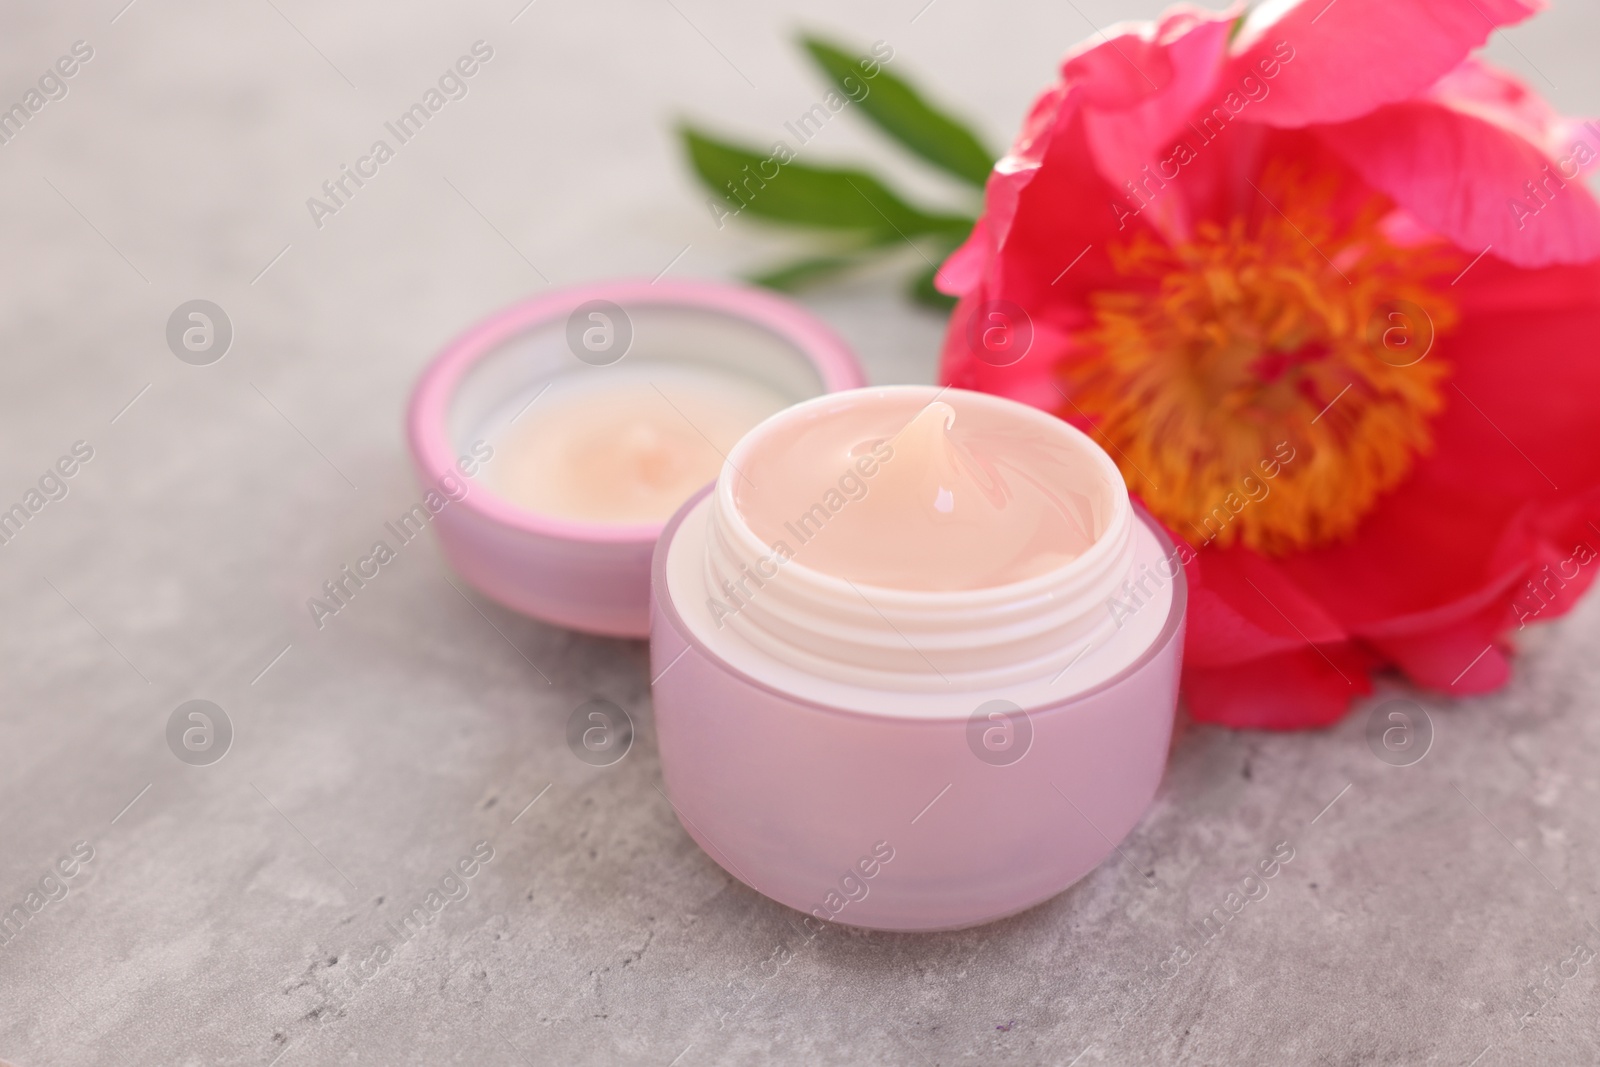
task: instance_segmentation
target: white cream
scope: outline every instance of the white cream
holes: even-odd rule
[[[976,590],[1013,583],[1047,573],[1081,556],[1107,528],[1115,513],[1116,482],[1050,419],[1019,418],[1012,408],[970,401],[965,393],[925,400],[915,392],[857,393],[815,406],[809,416],[776,420],[743,449],[737,466],[750,475],[731,482],[737,516],[768,547],[789,543],[809,568],[834,577],[883,588],[913,590]]]
[[[486,484],[504,498],[531,511],[569,521],[612,524],[663,523],[697,490],[715,478],[729,450],[747,430],[785,406],[785,398],[768,386],[715,369],[690,365],[639,362],[555,377],[492,441],[495,458],[484,467]]]

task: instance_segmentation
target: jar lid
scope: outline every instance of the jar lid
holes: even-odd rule
[[[575,629],[614,636],[643,637],[649,633],[649,576],[652,550],[671,513],[649,522],[592,522],[531,510],[497,490],[491,473],[510,427],[539,417],[538,399],[555,384],[603,387],[618,368],[659,367],[663,373],[710,374],[769,392],[788,405],[865,383],[854,352],[833,330],[797,303],[767,291],[725,282],[624,280],[574,286],[514,305],[482,320],[449,343],[421,374],[412,393],[407,418],[407,441],[424,497],[401,524],[406,531],[431,524],[448,563],[479,592],[521,613]]]

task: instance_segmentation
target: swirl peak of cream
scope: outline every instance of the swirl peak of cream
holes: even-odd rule
[[[740,450],[739,469],[761,472],[757,479],[737,478],[733,486],[734,504],[752,533],[774,549],[785,545],[796,562],[823,574],[872,587],[906,590],[951,591],[987,589],[1039,577],[1079,558],[1105,530],[1115,501],[1105,470],[1051,416],[1028,420],[957,390],[940,390],[930,401],[922,390],[868,389],[813,403],[804,417],[775,421]]]

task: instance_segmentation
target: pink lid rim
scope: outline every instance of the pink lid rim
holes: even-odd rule
[[[563,320],[579,304],[601,298],[623,306],[648,304],[677,306],[718,312],[752,322],[793,343],[817,369],[825,393],[864,385],[862,369],[845,341],[802,307],[772,293],[733,283],[695,280],[622,280],[572,286],[515,304],[485,318],[448,343],[419,376],[407,409],[407,438],[414,458],[424,477],[435,481],[455,472],[457,459],[445,426],[450,405],[459,384],[473,365],[510,339],[541,324]],[[650,544],[659,536],[666,523],[628,524],[586,523],[543,515],[514,505],[481,485],[458,504],[497,524],[553,538],[586,542]]]

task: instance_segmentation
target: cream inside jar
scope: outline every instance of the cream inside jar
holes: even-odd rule
[[[762,383],[700,366],[647,363],[604,368],[597,372],[564,375],[550,380],[532,403],[531,416],[509,423],[494,442],[496,461],[485,467],[486,484],[506,499],[533,512],[577,522],[616,524],[664,523],[688,497],[716,475],[727,451],[749,429],[785,406],[786,397]]]
[[[1131,664],[1156,640],[1170,612],[1173,569],[1152,531],[1137,518],[1116,465],[1092,440],[1054,416],[1004,398],[933,386],[866,388],[817,398],[781,412],[757,426],[733,448],[712,492],[688,514],[667,558],[667,581],[689,627],[724,659],[763,683],[841,707],[909,715],[967,715],[977,699],[1002,698],[1027,708],[1088,690]]]
[[[960,417],[948,401],[937,398],[922,404],[908,396],[826,406],[809,419],[786,420],[756,438],[745,455],[763,484],[742,476],[733,480],[734,507],[750,532],[770,547],[788,543],[811,569],[861,585],[927,592],[985,589],[1041,576],[1083,555],[1108,525],[1115,509],[1114,494],[1097,472],[1077,462],[1070,444],[1031,421],[979,404],[965,405]]]

